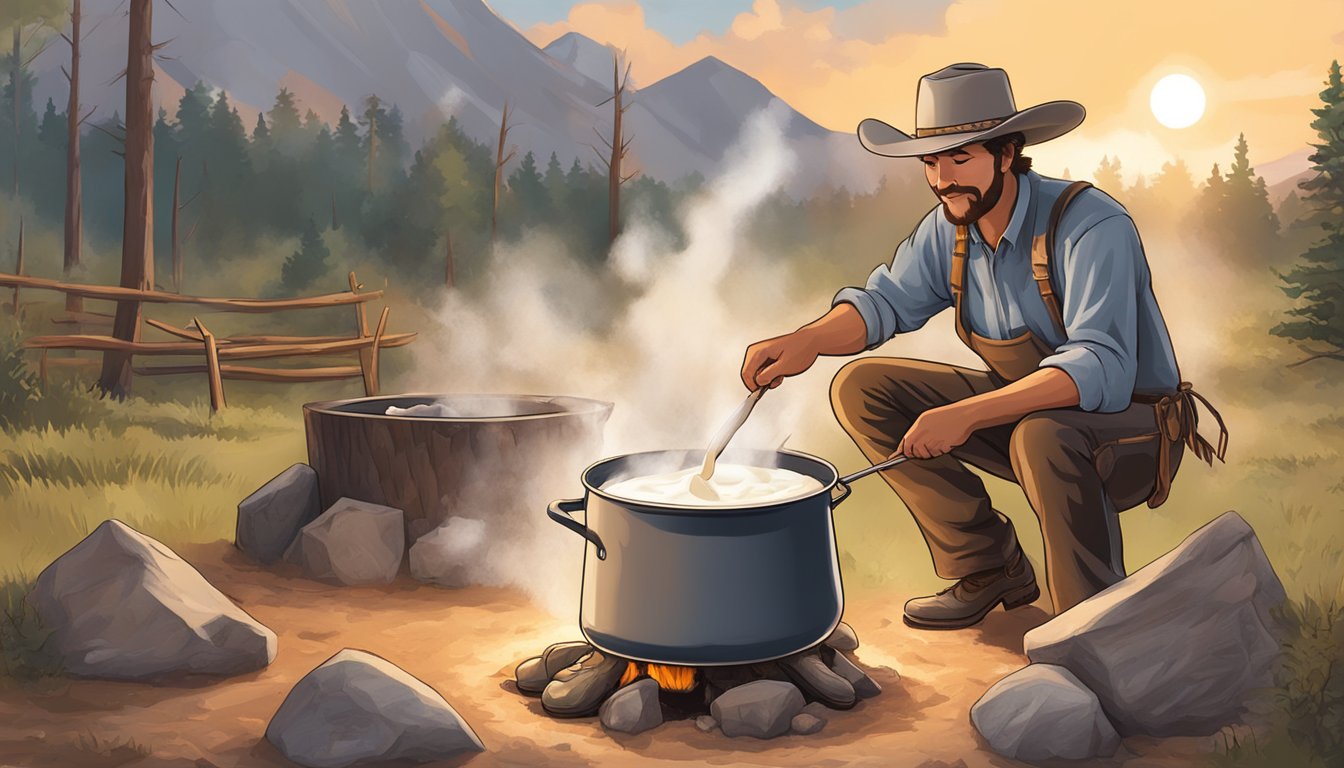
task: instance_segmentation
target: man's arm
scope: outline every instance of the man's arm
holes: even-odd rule
[[[930,458],[945,454],[964,443],[975,430],[1014,422],[1035,411],[1078,406],[1080,399],[1079,390],[1071,376],[1061,369],[1052,367],[1040,369],[999,389],[926,411],[917,418],[903,438],[896,451],[915,458]]]
[[[827,314],[789,334],[755,343],[747,347],[741,373],[744,386],[753,391],[764,386],[777,387],[784,378],[806,371],[820,355],[852,355],[865,349],[868,332],[864,320],[855,306],[848,303],[841,303],[834,306]]]

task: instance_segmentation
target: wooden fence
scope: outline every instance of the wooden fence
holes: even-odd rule
[[[133,365],[133,372],[142,376],[206,374],[212,410],[225,407],[223,379],[281,382],[307,382],[361,378],[366,396],[378,394],[381,350],[409,345],[416,337],[415,332],[387,333],[388,307],[383,308],[374,331],[370,334],[365,304],[382,296],[382,290],[362,291],[353,271],[348,273],[349,291],[306,297],[274,299],[195,297],[154,290],[140,290],[114,286],[85,285],[0,272],[0,287],[14,288],[14,313],[20,312],[19,288],[55,291],[71,296],[113,301],[133,300],[147,303],[196,305],[232,313],[266,313],[287,310],[353,306],[355,314],[354,335],[345,336],[239,335],[219,338],[196,317],[191,327],[182,328],[144,316],[144,324],[175,338],[171,341],[128,341],[108,335],[76,333],[26,337],[22,346],[39,351],[39,376],[45,385],[50,367],[100,365],[100,359],[73,357],[48,357],[51,349],[101,352],[120,351],[136,356],[202,356],[203,362],[184,365]],[[356,353],[359,365],[275,368],[238,365],[229,361],[340,355]],[[54,324],[112,326],[112,314],[68,311],[53,320]]]

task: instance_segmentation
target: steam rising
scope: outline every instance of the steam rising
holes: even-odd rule
[[[727,153],[725,171],[681,212],[686,246],[677,250],[670,235],[648,219],[633,221],[616,244],[606,276],[571,258],[553,238],[535,235],[497,249],[486,285],[471,298],[451,291],[437,316],[440,327],[424,335],[443,342],[420,347],[414,387],[421,391],[575,395],[615,402],[602,454],[554,457],[567,471],[563,485],[550,490],[551,497],[581,497],[580,471],[603,457],[633,452],[677,448],[700,448],[747,393],[737,374],[748,343],[791,329],[780,316],[788,298],[781,272],[742,241],[743,229],[755,208],[786,183],[796,161],[783,139],[781,111],[766,109],[749,119],[735,147]],[[507,498],[510,484],[483,479],[479,506],[496,527],[468,566],[474,582],[520,586],[559,615],[577,614],[582,541],[544,516],[544,501]],[[767,396],[731,447],[775,447],[792,428],[800,410],[794,398],[780,390]],[[823,305],[789,313],[801,321],[812,318]],[[507,476],[519,468],[479,468]]]

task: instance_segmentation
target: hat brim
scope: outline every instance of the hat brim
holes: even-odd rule
[[[1086,114],[1084,107],[1077,102],[1061,100],[1043,103],[1020,111],[998,125],[982,131],[963,132],[916,138],[878,119],[869,118],[858,123],[857,134],[862,146],[870,152],[887,157],[917,157],[937,153],[1016,132],[1024,133],[1026,144],[1036,144],[1056,138],[1072,130],[1082,123]]]

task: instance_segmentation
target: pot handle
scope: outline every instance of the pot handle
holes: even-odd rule
[[[596,533],[575,519],[571,513],[585,508],[585,500],[581,497],[576,499],[560,499],[552,501],[548,506],[547,512],[549,517],[556,522],[582,536],[596,547],[596,553],[599,560],[606,560],[607,550],[600,538]]]
[[[852,491],[849,484],[870,474],[895,466],[908,460],[910,456],[900,455],[845,476],[838,478],[834,487],[839,491],[839,495],[833,495],[831,502],[832,507],[837,506],[848,497]]]

